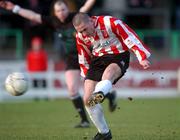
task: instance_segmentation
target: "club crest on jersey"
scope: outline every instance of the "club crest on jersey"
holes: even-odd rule
[[[116,39],[108,39],[110,40],[103,41],[103,42],[98,44],[98,47],[107,47],[111,45],[116,44],[115,41],[116,43]]]

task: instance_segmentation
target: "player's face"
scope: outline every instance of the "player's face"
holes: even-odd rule
[[[81,22],[81,24],[77,26],[75,26],[76,31],[82,33],[82,35],[87,36],[89,36],[90,37],[95,35],[95,30],[93,22],[90,18],[89,21],[90,22]]]
[[[69,13],[69,10],[66,4],[62,3],[61,4],[57,3],[54,5],[54,13],[57,18],[62,22],[64,22],[67,17]]]

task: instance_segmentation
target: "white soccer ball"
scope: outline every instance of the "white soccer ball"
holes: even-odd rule
[[[28,80],[26,76],[24,76],[26,75],[20,72],[15,72],[10,74],[9,74],[6,79],[5,82],[5,87],[7,91],[7,92],[14,96],[18,96],[22,95],[27,91],[28,87]]]

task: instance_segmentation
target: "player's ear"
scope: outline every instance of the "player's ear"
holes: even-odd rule
[[[91,18],[88,19],[92,22],[93,22],[93,19]]]

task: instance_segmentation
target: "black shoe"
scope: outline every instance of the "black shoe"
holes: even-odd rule
[[[103,134],[102,134],[98,132],[94,137],[92,140],[111,140],[112,138],[111,131],[107,132],[109,133]]]
[[[112,91],[110,94],[109,99],[109,111],[111,112],[115,111],[115,110],[117,106],[117,96],[116,91]]]
[[[88,101],[89,106],[94,106],[95,104],[102,103],[105,97],[103,93],[104,92],[98,91],[100,92],[96,92],[92,94]]]
[[[81,122],[73,127],[77,128],[89,128],[90,127],[90,123],[86,121],[82,121],[84,122]]]

